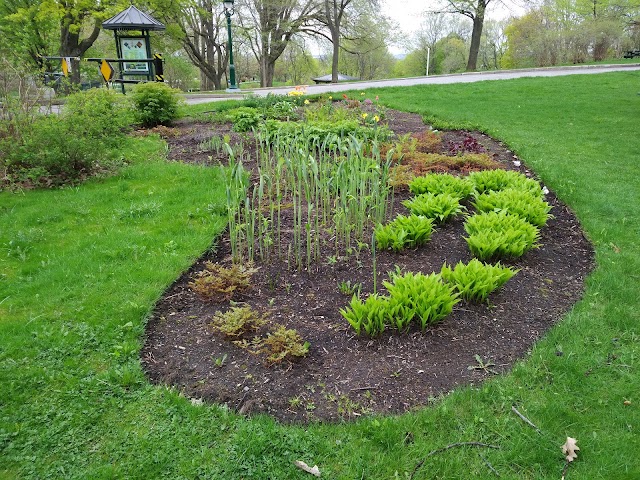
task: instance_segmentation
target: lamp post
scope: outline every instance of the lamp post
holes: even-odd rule
[[[233,57],[232,43],[231,22],[231,17],[234,13],[234,0],[224,0],[223,3],[225,16],[227,21],[228,39],[229,61],[229,85],[227,91],[235,92],[240,91],[236,83],[235,67]]]

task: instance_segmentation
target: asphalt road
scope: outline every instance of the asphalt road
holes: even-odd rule
[[[526,77],[548,77],[581,74],[594,74],[621,71],[640,71],[640,63],[635,64],[554,67],[531,69],[479,72],[394,79],[344,83],[340,84],[308,85],[307,94],[316,94],[383,87],[409,86],[427,84],[441,84],[468,83],[482,81],[503,80]],[[243,90],[241,96],[227,93],[209,94],[186,94],[185,99],[188,104],[196,104],[235,98],[242,98],[242,94],[252,94],[264,97],[270,93],[277,94],[285,94],[293,89],[290,87],[279,87],[277,88],[263,88],[252,90]]]

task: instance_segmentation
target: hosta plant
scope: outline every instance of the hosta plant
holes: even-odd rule
[[[524,219],[530,223],[539,227],[545,226],[550,215],[551,206],[539,196],[528,190],[522,190],[510,188],[500,191],[490,191],[478,196],[473,204],[480,212],[501,211],[505,211],[511,214],[516,215]]]
[[[520,257],[532,248],[536,248],[539,237],[539,229],[518,216],[509,214],[505,211],[476,214],[468,218],[464,227],[468,235],[465,239],[473,255],[480,260],[486,260],[494,258]]]
[[[370,336],[375,336],[380,334],[384,331],[387,321],[389,305],[389,299],[384,296],[373,294],[363,301],[354,295],[348,308],[340,309],[340,313],[349,323],[355,331],[358,336],[363,332]]]
[[[489,191],[497,191],[504,190],[509,188],[528,191],[537,196],[542,196],[542,189],[539,183],[535,180],[527,177],[520,172],[496,169],[494,170],[487,170],[471,173],[468,178],[474,185],[477,194],[482,194]]]
[[[499,262],[494,265],[481,262],[476,259],[472,259],[467,265],[460,262],[453,268],[444,264],[440,273],[443,279],[453,284],[463,299],[471,301],[486,301],[489,294],[498,289],[514,276],[519,271],[508,267],[503,267]]]
[[[385,225],[379,224],[374,231],[377,246],[381,249],[390,249],[394,251],[399,251],[405,248],[410,248],[422,245],[430,240],[433,230],[433,220],[424,216],[414,215],[413,214],[408,216],[398,215],[395,220],[390,223]]]
[[[469,197],[473,191],[473,184],[465,177],[460,177],[449,174],[434,173],[415,178],[409,185],[410,191],[415,194],[431,193],[436,195],[441,194],[449,194],[463,200]]]
[[[438,322],[450,314],[454,305],[459,301],[453,285],[444,283],[440,275],[434,273],[429,275],[409,272],[403,275],[397,272],[391,274],[390,281],[383,282],[389,293],[389,305],[388,309],[390,316],[396,327],[400,330],[407,328],[411,322],[416,322],[423,331],[428,325]]]
[[[459,198],[447,193],[439,194],[435,195],[431,193],[423,193],[409,200],[403,201],[403,205],[408,208],[411,213],[417,215],[422,216],[436,220],[441,223],[456,215],[460,214],[465,208],[459,204]]]

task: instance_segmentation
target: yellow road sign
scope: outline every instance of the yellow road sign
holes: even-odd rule
[[[106,60],[102,60],[99,69],[105,81],[105,82],[109,82],[112,78],[114,73],[114,70],[112,66]]]
[[[62,58],[61,63],[61,68],[63,73],[65,77],[68,77],[70,69],[69,60],[66,58]]]

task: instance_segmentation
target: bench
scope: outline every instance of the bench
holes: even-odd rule
[[[640,57],[640,50],[629,50],[624,54],[624,58],[629,58]]]

